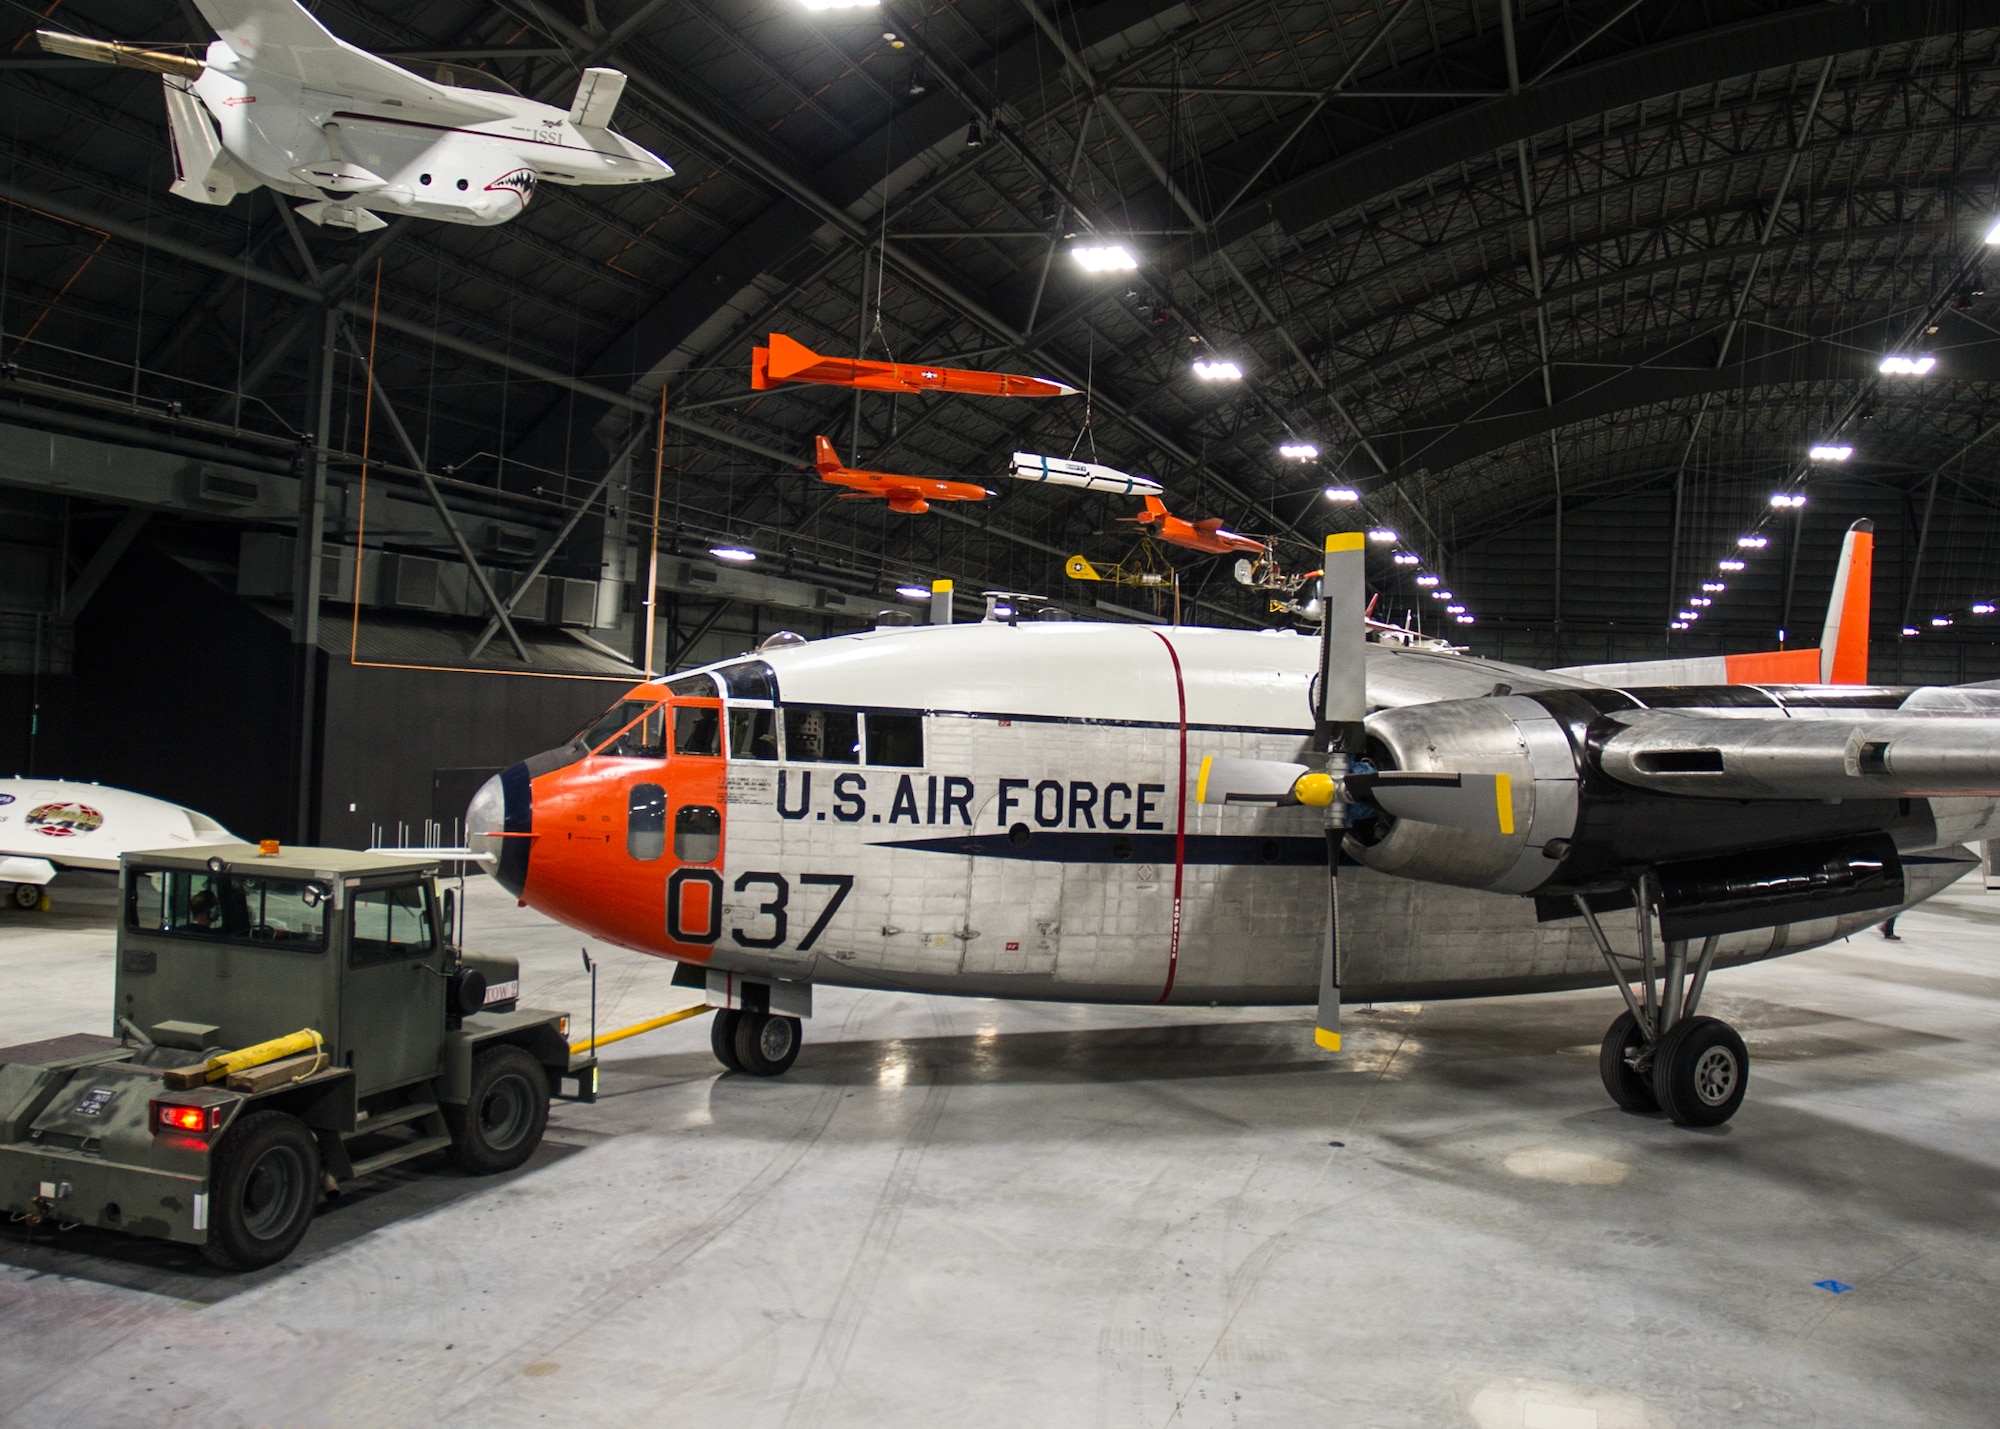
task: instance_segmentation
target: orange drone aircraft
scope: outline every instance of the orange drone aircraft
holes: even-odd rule
[[[944,392],[993,397],[1054,397],[1076,395],[1079,390],[1049,379],[938,366],[820,356],[784,334],[771,333],[768,346],[754,347],[751,374],[752,390],[767,390],[789,383],[809,383],[892,393]]]
[[[852,499],[875,498],[886,499],[891,510],[909,514],[922,514],[928,510],[930,501],[982,501],[989,494],[984,487],[970,483],[846,468],[829,439],[821,435],[815,438],[815,466],[823,482],[852,488]]]
[[[1123,518],[1154,528],[1151,534],[1165,543],[1210,554],[1225,554],[1233,552],[1260,553],[1265,549],[1264,542],[1224,530],[1220,517],[1194,522],[1171,515],[1159,497],[1146,496],[1145,511],[1135,517]]]

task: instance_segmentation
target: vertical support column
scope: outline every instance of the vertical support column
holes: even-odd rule
[[[310,375],[312,448],[301,453],[293,581],[292,642],[294,656],[291,813],[292,837],[297,843],[313,843],[317,837],[314,814],[317,773],[319,710],[325,696],[319,681],[320,652],[318,648],[322,561],[326,531],[327,453],[330,443],[334,359],[339,329],[339,312],[330,307],[324,312],[322,339],[312,361]]]

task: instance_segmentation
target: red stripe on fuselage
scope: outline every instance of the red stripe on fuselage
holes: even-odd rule
[[[1158,1002],[1165,1003],[1173,991],[1177,971],[1178,953],[1182,924],[1188,741],[1187,709],[1183,676],[1177,652],[1170,641],[1156,630],[1155,634],[1166,648],[1174,671],[1178,709],[1178,750],[1179,772],[1177,787],[1174,884],[1168,967],[1164,986]]]

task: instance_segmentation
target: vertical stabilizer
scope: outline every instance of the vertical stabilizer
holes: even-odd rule
[[[1864,518],[1853,523],[1845,537],[1819,648],[1821,684],[1867,684],[1872,582],[1873,522]]]
[[[190,90],[185,80],[164,75],[162,79],[168,121],[170,145],[175,173],[169,192],[192,201],[213,205],[227,205],[242,190],[256,187],[255,183],[238,185],[239,169],[223,151],[216,129],[201,101]]]
[[[836,450],[823,434],[815,437],[815,466],[822,474],[843,470],[843,465]]]

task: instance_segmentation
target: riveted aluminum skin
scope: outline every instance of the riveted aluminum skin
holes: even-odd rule
[[[1500,832],[1497,817],[1490,828],[1466,829],[1399,819],[1371,846],[1352,841],[1351,852],[1369,867],[1398,876],[1508,893],[1529,893],[1556,873],[1557,862],[1543,855],[1548,841],[1573,835],[1578,810],[1576,757],[1561,725],[1533,700],[1519,696],[1497,696],[1480,699],[1448,701],[1380,712],[1367,720],[1369,737],[1386,751],[1388,766],[1401,770],[1507,775],[1511,781],[1512,833]]]

